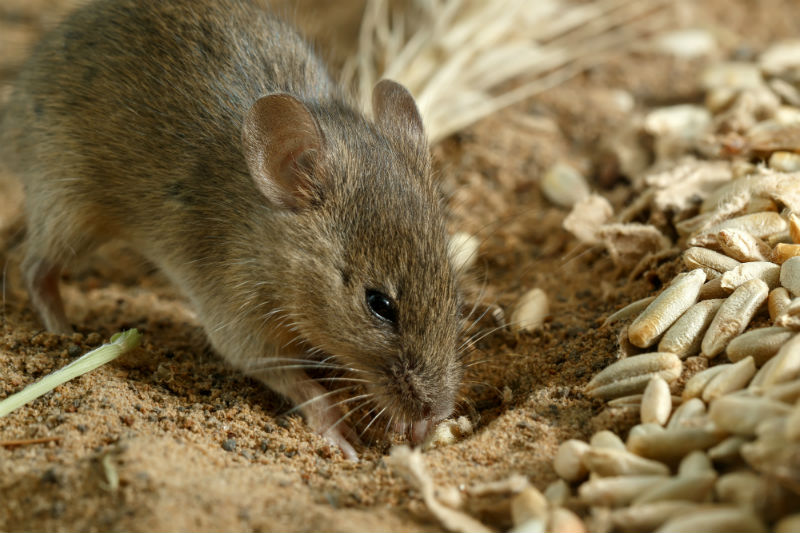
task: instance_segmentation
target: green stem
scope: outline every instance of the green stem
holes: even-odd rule
[[[135,328],[121,333],[117,333],[111,337],[111,342],[103,345],[89,352],[62,368],[29,385],[21,391],[6,398],[0,402],[0,418],[52,390],[56,387],[68,381],[93,370],[115,359],[124,353],[138,346],[141,340],[141,335]]]

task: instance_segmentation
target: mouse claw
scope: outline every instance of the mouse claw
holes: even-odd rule
[[[359,462],[359,456],[355,449],[348,439],[344,435],[342,431],[337,427],[328,430],[322,433],[322,436],[332,444],[338,447],[347,459],[355,462]]]
[[[431,419],[424,419],[413,422],[408,429],[408,438],[413,445],[421,445],[433,427],[433,423]]]
[[[432,429],[434,425],[432,419],[421,419],[411,423],[403,422],[396,422],[394,425],[394,429],[397,434],[405,435],[409,442],[413,445],[421,445]]]
[[[329,442],[339,448],[347,459],[355,462],[359,462],[359,456],[354,446],[361,446],[363,445],[357,433],[353,430],[351,426],[341,421],[339,421],[330,426],[326,429],[318,428],[313,428]]]

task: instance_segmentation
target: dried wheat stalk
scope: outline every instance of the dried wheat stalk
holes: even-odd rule
[[[344,66],[343,82],[354,87],[364,110],[369,110],[372,86],[381,78],[391,78],[407,86],[417,99],[430,139],[434,143],[500,109],[559,84],[599,61],[605,53],[625,46],[665,25],[665,0],[600,0],[590,3],[574,4],[561,0],[417,0],[406,10],[391,10],[390,0],[368,0],[360,32],[358,53]],[[506,83],[516,79],[521,81],[512,88]]]

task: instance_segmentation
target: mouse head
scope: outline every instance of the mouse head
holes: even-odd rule
[[[291,249],[282,265],[288,282],[273,295],[304,346],[334,356],[366,390],[363,400],[377,424],[424,427],[451,414],[462,373],[457,344],[461,327],[460,308],[454,269],[449,259],[444,207],[431,174],[430,155],[420,116],[409,92],[398,84],[384,79],[373,91],[373,122],[341,103],[307,104],[287,94],[270,95],[259,100],[246,117],[243,135],[244,154],[254,181],[270,205],[279,213],[280,231]]]

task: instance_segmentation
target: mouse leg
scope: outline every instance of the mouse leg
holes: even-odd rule
[[[49,204],[41,196],[38,191],[30,191],[26,206],[27,210],[27,237],[25,256],[21,265],[25,282],[32,304],[40,316],[47,330],[54,333],[65,334],[72,333],[73,329],[67,319],[59,289],[59,280],[63,262],[67,258],[82,254],[92,249],[96,239],[87,229],[87,225],[81,223],[85,217],[63,208],[41,208]]]
[[[288,398],[304,415],[307,423],[312,429],[340,448],[344,455],[350,460],[357,461],[358,455],[352,444],[359,444],[359,438],[348,423],[343,419],[343,415],[340,409],[331,403],[329,391],[307,375],[304,371],[295,369],[266,371],[250,372],[249,374],[258,379],[275,391]]]
[[[59,289],[60,266],[40,257],[29,253],[25,258],[22,265],[25,282],[33,305],[42,319],[47,330],[54,333],[67,334],[73,331],[67,319]]]

